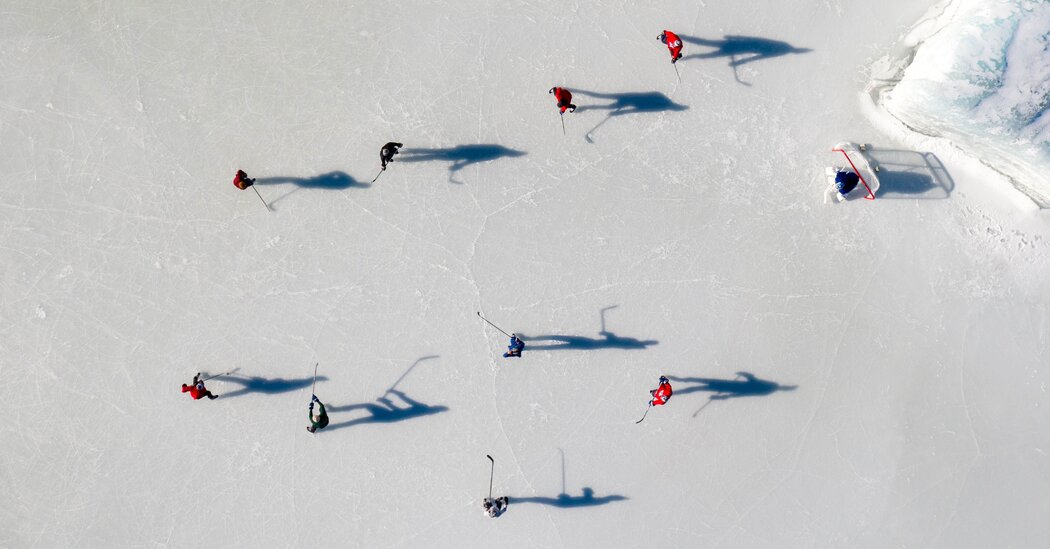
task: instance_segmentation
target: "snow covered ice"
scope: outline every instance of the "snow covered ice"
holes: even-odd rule
[[[875,61],[893,50],[933,2],[836,0],[663,2],[259,3],[15,2],[0,19],[0,402],[0,547],[593,547],[1045,547],[1050,539],[1050,409],[1047,405],[1050,235],[1046,213],[1030,205],[982,157],[901,127],[860,101]],[[877,200],[822,204],[832,145],[865,142],[882,166]],[[305,431],[314,363],[320,363],[316,389],[332,423],[314,435]],[[178,389],[195,375],[235,370],[206,384],[219,399],[194,401]],[[483,515],[489,463],[494,458],[493,496],[510,496],[507,513],[493,521]],[[676,394],[637,425],[660,374],[669,377]],[[503,359],[508,339],[478,319],[477,311],[527,342],[522,358]],[[657,34],[673,29],[685,44],[679,79]],[[560,123],[550,86],[572,89],[578,109]],[[230,183],[237,168],[246,170],[273,211]],[[379,179],[379,147],[391,140],[406,145]],[[935,189],[908,193],[924,176]]]
[[[926,134],[946,138],[974,154],[1012,179],[1013,184],[1043,208],[1050,207],[1050,49],[1050,4],[1044,0],[1014,0],[995,2],[980,0],[942,0],[910,31],[901,46],[878,62],[871,88],[872,95],[892,114],[913,129]]]

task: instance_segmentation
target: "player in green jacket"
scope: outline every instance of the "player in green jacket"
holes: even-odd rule
[[[329,425],[329,417],[326,412],[324,404],[313,394],[309,407],[309,417],[311,425],[307,427],[307,430],[312,433]],[[314,406],[315,402],[319,407],[319,411],[316,415],[314,412]]]

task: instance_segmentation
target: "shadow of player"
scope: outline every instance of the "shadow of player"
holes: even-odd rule
[[[609,101],[604,104],[591,105],[591,104],[579,106],[575,112],[582,112],[590,110],[605,110],[610,111],[609,116],[619,116],[633,114],[688,110],[688,106],[676,103],[666,95],[657,91],[647,92],[602,93],[585,90],[574,90],[575,94]]]
[[[255,179],[255,185],[273,185],[277,184],[290,183],[303,188],[314,188],[336,190],[340,190],[353,187],[364,188],[371,187],[370,183],[356,181],[353,177],[346,173],[341,171],[333,171],[327,173],[311,177],[300,177],[284,176],[264,177]]]
[[[610,113],[586,133],[585,138],[589,143],[594,143],[592,135],[595,131],[614,117],[635,114],[670,112],[687,110],[689,106],[676,103],[663,93],[657,92],[639,92],[603,93],[586,90],[575,90],[574,93],[582,96],[605,100],[606,104],[582,105],[575,109],[577,113],[592,110],[604,110]]]
[[[454,173],[472,164],[491,161],[503,158],[521,157],[528,153],[519,151],[495,144],[470,144],[447,148],[406,148],[401,150],[396,161],[401,162],[418,162],[437,161],[450,162],[449,171]]]
[[[614,349],[628,350],[645,349],[649,346],[658,344],[657,340],[640,340],[635,338],[619,336],[606,329],[605,315],[607,311],[617,308],[618,305],[603,307],[600,311],[601,328],[599,332],[600,338],[593,338],[582,336],[554,334],[546,335],[528,336],[521,333],[516,334],[524,341],[552,342],[554,343],[529,344],[525,350],[581,350]]]
[[[511,504],[520,503],[533,503],[551,506],[561,508],[569,508],[584,507],[604,505],[609,503],[629,499],[625,496],[614,494],[599,497],[595,497],[593,489],[589,487],[583,487],[581,496],[571,496],[565,493],[558,494],[556,497],[524,497],[510,496],[509,500]]]
[[[314,381],[313,376],[297,379],[272,378],[226,375],[215,378],[222,381],[241,385],[243,388],[220,394],[226,398],[239,396],[251,393],[270,394],[278,394],[296,390],[311,386]],[[318,376],[316,381],[327,381],[326,376]]]
[[[684,56],[681,61],[693,59],[706,59],[722,57],[729,57],[731,61],[727,64],[732,68],[735,81],[740,84],[750,87],[750,83],[741,80],[737,71],[738,66],[757,61],[790,54],[806,53],[813,50],[806,48],[797,48],[786,42],[758,37],[737,35],[725,35],[722,40],[711,40],[689,36],[679,36],[686,43],[716,48],[712,51]]]
[[[645,349],[649,346],[659,344],[657,340],[641,340],[630,337],[623,337],[607,331],[598,332],[601,338],[591,338],[583,336],[565,335],[546,335],[528,336],[519,333],[518,336],[524,341],[539,341],[544,342],[549,341],[554,343],[538,344],[529,344],[525,350],[580,350],[619,349],[624,350]]]
[[[273,205],[301,189],[313,189],[342,190],[350,188],[368,188],[372,185],[367,182],[359,182],[347,173],[340,171],[335,171],[311,177],[300,177],[284,176],[264,177],[255,179],[255,185],[276,185],[290,183],[297,187],[270,201],[269,206]]]
[[[697,385],[674,389],[674,397],[695,392],[712,392],[707,401],[693,414],[694,418],[709,405],[716,400],[725,400],[742,397],[766,396],[778,391],[792,391],[796,389],[796,385],[786,386],[770,381],[761,379],[748,372],[737,372],[735,379],[698,378],[687,378],[672,376],[667,376],[669,380],[681,383],[696,383]]]
[[[792,54],[806,53],[812,51],[810,48],[797,48],[786,42],[751,36],[733,35],[725,35],[722,40],[710,40],[697,37],[685,36],[680,36],[683,42],[715,48],[713,51],[685,56],[682,60],[726,57],[730,58],[729,66],[734,67],[761,60]]]
[[[367,412],[368,416],[330,425],[326,430],[330,431],[341,428],[370,423],[392,423],[448,411],[449,407],[443,406],[430,406],[417,401],[409,397],[399,390],[391,389],[386,393],[396,395],[406,406],[397,406],[384,395],[376,400],[380,404],[370,403],[365,403],[340,406],[330,406],[328,410],[334,412],[362,409]]]
[[[770,381],[761,379],[748,372],[737,372],[737,377],[733,379],[726,379],[667,376],[669,380],[680,383],[695,383],[696,385],[674,389],[674,397],[695,392],[712,392],[716,394],[709,396],[713,400],[726,400],[732,398],[755,396],[765,396],[780,391],[793,391],[797,386],[786,386]]]

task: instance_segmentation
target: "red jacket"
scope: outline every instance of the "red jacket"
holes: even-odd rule
[[[242,170],[238,170],[233,180],[233,184],[239,189],[244,190],[252,185],[253,181],[249,179],[246,173]]]
[[[566,89],[558,87],[554,87],[554,95],[557,101],[557,105],[562,113],[566,111],[571,103],[572,98],[572,94]]]
[[[652,405],[657,406],[666,404],[672,395],[672,388],[670,383],[663,383],[653,392]]]
[[[670,51],[672,58],[676,59],[680,57],[683,46],[682,42],[676,34],[668,30],[664,30],[665,42]]]
[[[189,392],[191,396],[195,401],[204,397],[208,391],[204,386],[202,382],[201,384],[197,385],[190,385],[182,384],[182,393]]]

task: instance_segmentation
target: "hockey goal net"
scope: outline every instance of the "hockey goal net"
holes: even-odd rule
[[[835,187],[835,175],[839,169],[846,169],[846,165],[858,176],[861,184],[847,194],[846,199],[864,193],[863,198],[870,200],[875,200],[875,193],[879,187],[878,175],[871,162],[865,153],[866,146],[848,142],[833,146],[832,153],[841,154],[840,160],[844,159],[846,164],[840,167],[828,168],[826,172],[831,187]]]

